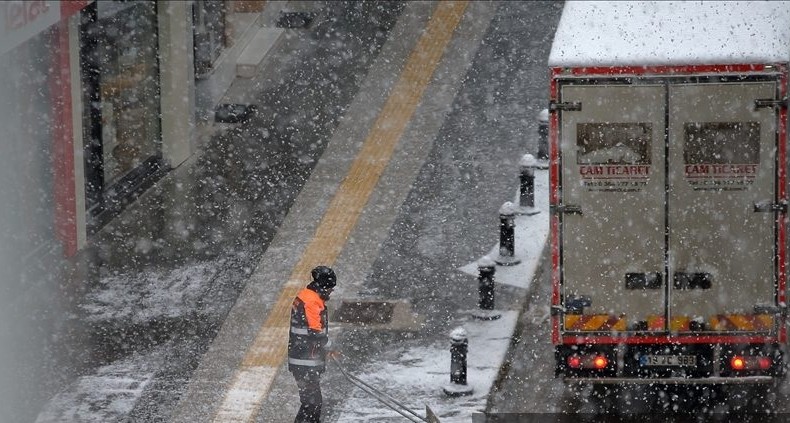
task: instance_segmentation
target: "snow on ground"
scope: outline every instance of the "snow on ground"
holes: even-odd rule
[[[503,362],[518,316],[517,311],[507,310],[499,320],[487,321],[475,319],[468,313],[456,323],[468,333],[468,384],[473,390],[472,395],[451,398],[444,394],[443,387],[449,385],[450,355],[448,349],[449,339],[428,345],[402,345],[387,362],[372,364],[360,379],[377,386],[423,416],[427,404],[443,422],[470,422],[474,413],[484,411],[488,395]],[[200,299],[218,273],[220,263],[193,263],[174,270],[162,271],[151,270],[132,275],[122,274],[104,276],[82,307],[90,321],[127,321],[131,324],[143,323],[162,318],[180,318],[196,310]],[[81,377],[50,401],[38,417],[37,423],[73,421],[95,423],[122,420],[132,409],[160,366],[167,344],[145,353],[135,353],[124,359],[99,368],[92,374]],[[496,266],[495,282],[527,289],[537,268],[548,233],[548,171],[538,170],[535,175],[535,208],[540,213],[530,216],[517,216],[515,220],[515,257],[520,258],[522,263],[512,266]],[[403,421],[402,417],[369,397],[365,392],[355,389],[344,404],[339,405],[339,422],[379,421],[393,419]],[[469,274],[478,275],[477,261],[458,269]],[[487,256],[492,259],[500,252],[497,244]],[[426,403],[405,402],[418,398]],[[512,203],[518,206],[518,195]]]
[[[357,377],[366,383],[375,386],[421,416],[425,416],[425,405],[429,407],[443,423],[471,422],[473,414],[485,411],[488,395],[495,381],[506,354],[518,317],[518,311],[501,311],[501,319],[489,321],[474,319],[469,313],[456,324],[466,330],[468,336],[467,383],[474,390],[470,396],[448,397],[442,389],[450,384],[449,372],[450,366],[449,339],[429,345],[402,345],[387,362],[371,364]],[[522,215],[515,218],[515,257],[522,259],[519,264],[512,266],[496,266],[494,282],[528,289],[539,263],[542,251],[547,239],[549,227],[548,210],[548,170],[538,170],[535,175],[535,209],[540,213],[530,216]],[[373,399],[361,389],[354,389],[340,409],[338,423],[349,423],[363,421],[406,421],[395,412]],[[478,275],[477,261],[458,269],[468,274]],[[500,252],[497,244],[486,257],[493,259]],[[518,206],[518,196],[512,203]],[[425,403],[413,402],[417,398]]]
[[[66,422],[101,423],[122,421],[131,411],[144,390],[152,380],[164,354],[165,347],[161,347],[145,354],[134,354],[127,358],[99,368],[95,373],[80,377],[66,389],[51,399],[39,414],[36,423],[59,423]]]
[[[549,229],[548,212],[548,170],[541,169],[535,172],[534,191],[534,210],[539,211],[537,215],[517,215],[515,219],[515,246],[514,257],[521,260],[520,264],[513,266],[497,266],[494,277],[495,282],[523,288],[528,288],[539,263],[543,248],[547,241]],[[476,276],[478,275],[478,262],[472,262],[460,268],[462,272]],[[499,253],[499,247],[497,243],[491,250],[487,257],[493,260]],[[519,204],[518,193],[512,203],[517,206]]]
[[[132,323],[143,323],[159,318],[175,318],[184,316],[197,308],[201,294],[207,290],[218,271],[216,263],[193,263],[176,269],[167,271],[147,270],[137,274],[125,274],[109,275],[101,278],[97,287],[90,292],[81,307],[89,321],[121,320]]]
[[[504,359],[518,315],[518,311],[503,311],[501,319],[489,321],[477,320],[471,317],[457,323],[467,331],[469,343],[467,362],[467,386],[474,390],[469,396],[448,397],[442,389],[450,384],[450,368],[449,339],[429,345],[417,345],[396,350],[392,359],[385,362],[372,364],[358,377],[365,382],[385,392],[421,416],[425,416],[425,405],[429,406],[443,423],[470,422],[474,412],[484,412],[489,391]],[[347,400],[341,405],[338,423],[348,423],[364,421],[381,421],[397,417],[396,422],[405,420],[359,389],[354,389]]]
[[[222,265],[221,261],[189,264],[165,271],[147,270],[139,273],[103,275],[81,305],[87,320],[100,326],[102,322],[121,322],[125,325],[135,325],[165,319],[176,319],[189,316],[199,309],[200,299],[208,290]],[[146,388],[164,363],[166,353],[171,346],[167,343],[141,353],[136,352],[125,358],[97,368],[92,374],[82,376],[50,400],[38,416],[37,423],[64,422],[99,423],[122,421],[132,410]]]

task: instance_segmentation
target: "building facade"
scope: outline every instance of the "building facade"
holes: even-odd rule
[[[235,2],[224,0],[169,1],[72,0],[68,1],[25,0],[0,2],[0,165],[0,369],[0,406],[13,421],[23,421],[38,396],[46,396],[48,345],[57,329],[57,318],[69,277],[63,275],[63,265],[90,246],[91,237],[154,183],[197,152],[196,99],[200,89],[196,82],[209,78],[228,45],[226,21]]]
[[[4,208],[1,222],[7,227],[3,233],[20,242],[16,248],[29,254],[39,250],[60,250],[58,255],[71,256],[87,244],[88,238],[156,179],[188,158],[195,151],[194,126],[195,69],[192,21],[194,7],[202,2],[109,1],[13,1],[0,3],[2,25],[0,43],[0,94],[4,98],[2,114],[3,138],[3,200],[9,207]]]

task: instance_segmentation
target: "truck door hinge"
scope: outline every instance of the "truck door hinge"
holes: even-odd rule
[[[787,97],[780,99],[755,99],[755,109],[766,108],[772,108],[776,109],[781,108],[788,108],[788,101]]]
[[[582,210],[581,206],[575,205],[565,205],[562,204],[558,205],[550,205],[550,212],[553,214],[577,214],[582,215]]]
[[[774,203],[770,201],[765,201],[754,203],[754,212],[781,212],[786,213],[788,210],[788,204],[786,200],[783,200],[777,203]]]
[[[753,309],[756,314],[770,314],[786,316],[788,311],[787,306],[780,303],[779,305],[767,304],[756,304]]]
[[[549,106],[549,110],[553,112],[558,110],[565,111],[582,111],[582,102],[560,102],[550,101]]]

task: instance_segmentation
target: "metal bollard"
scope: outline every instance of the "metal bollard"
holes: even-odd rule
[[[537,167],[537,160],[530,154],[525,154],[520,161],[520,179],[519,202],[519,206],[516,211],[517,214],[524,215],[534,215],[539,213],[539,210],[536,210],[534,206],[534,188],[535,170]]]
[[[515,208],[511,202],[505,202],[499,210],[500,218],[500,236],[499,253],[495,260],[496,264],[507,266],[515,265],[521,263],[520,259],[515,258]]]
[[[481,310],[493,310],[495,303],[494,285],[495,263],[491,260],[487,258],[484,258],[479,261],[478,265],[479,277],[478,275],[479,289],[479,298],[478,305]]]
[[[549,123],[549,113],[548,109],[542,109],[538,115],[538,134],[539,136],[538,140],[537,157],[539,160],[549,160],[548,151],[548,135],[549,131],[548,127]]]
[[[451,354],[451,383],[465,385],[467,384],[467,364],[468,340],[466,331],[462,328],[456,328],[451,334],[451,346],[450,350]]]
[[[467,363],[468,341],[466,330],[462,327],[458,327],[451,332],[451,346],[450,350],[451,356],[450,379],[451,383],[443,388],[445,393],[449,396],[455,396],[468,395],[472,393],[473,389],[467,385]]]
[[[478,260],[478,270],[479,274],[478,279],[479,294],[478,309],[472,312],[473,317],[480,320],[495,320],[500,318],[501,314],[494,310],[495,304],[495,296],[494,292],[495,284],[494,276],[495,272],[495,262],[486,256]]]

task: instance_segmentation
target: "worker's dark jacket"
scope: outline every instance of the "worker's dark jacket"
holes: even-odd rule
[[[305,287],[295,298],[292,305],[288,351],[288,362],[290,371],[299,370],[315,370],[322,373],[326,366],[325,360],[328,341],[328,321],[325,303],[318,293]]]

